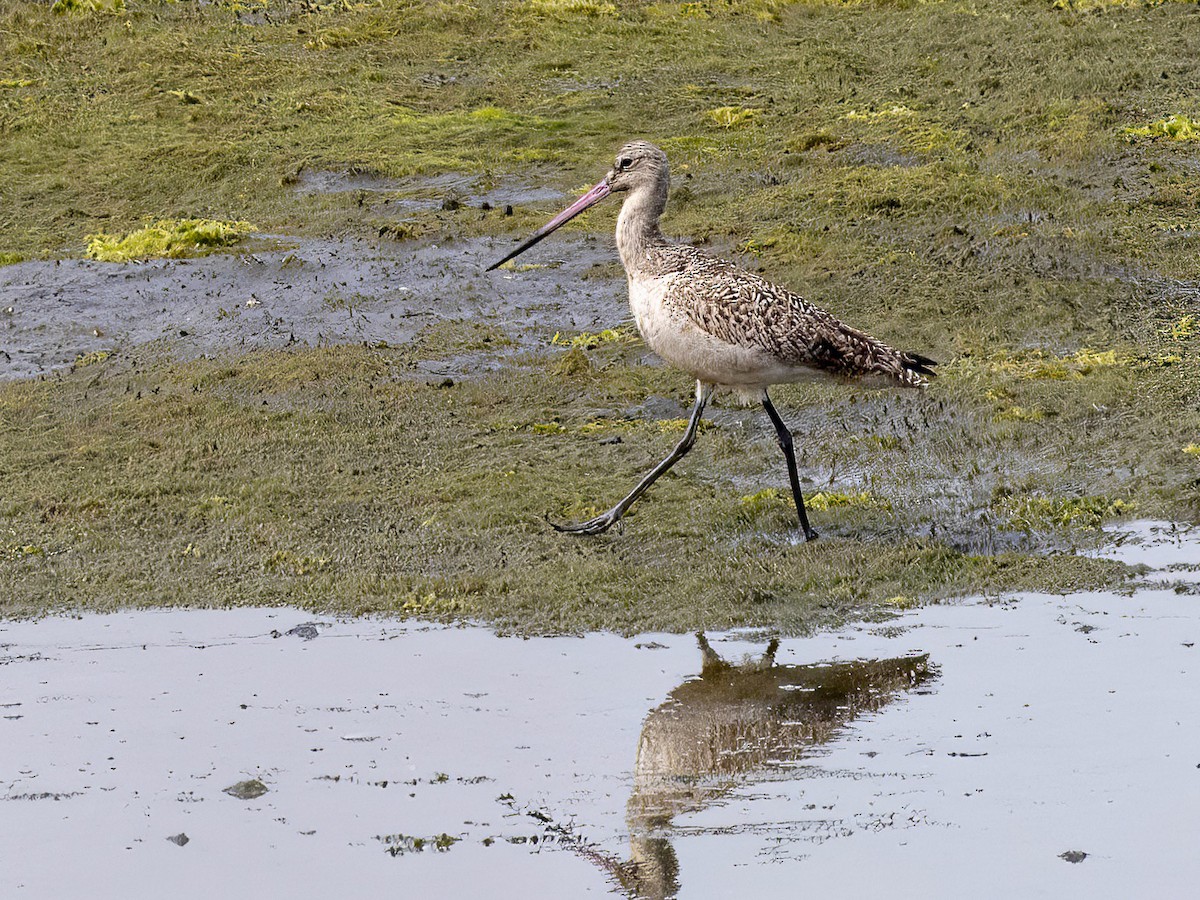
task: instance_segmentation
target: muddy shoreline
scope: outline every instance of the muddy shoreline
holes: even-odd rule
[[[616,257],[611,238],[569,236],[542,252],[533,267],[487,273],[482,270],[506,249],[506,240],[482,239],[408,243],[350,238],[316,240],[281,237],[261,240],[250,252],[220,253],[201,258],[117,264],[78,259],[24,262],[0,268],[0,380],[43,376],[71,366],[92,353],[132,353],[149,344],[173,358],[185,359],[299,345],[322,346],[349,343],[406,345],[437,323],[467,321],[497,327],[513,342],[497,351],[425,367],[424,374],[462,375],[499,368],[508,354],[547,347],[555,332],[601,331],[629,319],[623,279],[589,277],[595,267],[610,265]]]

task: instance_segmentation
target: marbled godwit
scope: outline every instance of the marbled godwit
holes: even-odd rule
[[[627,275],[631,308],[640,334],[656,354],[697,379],[695,403],[684,435],[672,452],[640,481],[616,506],[594,519],[573,525],[553,525],[559,531],[582,534],[600,534],[615,524],[646,490],[692,448],[705,406],[717,388],[728,389],[753,402],[761,402],[774,427],[786,461],[799,522],[808,541],[818,536],[809,524],[796,466],[792,436],[767,394],[768,386],[827,377],[880,380],[904,387],[921,387],[933,374],[934,361],[917,353],[901,352],[849,326],[795,294],[733,264],[711,256],[694,247],[670,242],[658,228],[669,191],[669,168],[664,151],[640,139],[623,146],[606,178],[487,270],[505,263],[613,192],[627,192],[616,225],[616,245]]]

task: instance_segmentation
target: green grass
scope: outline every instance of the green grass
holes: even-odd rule
[[[945,501],[944,487],[967,481],[952,461],[970,432],[965,421],[940,438],[936,399],[907,409],[930,420],[912,439],[932,449],[946,476],[911,486],[928,453],[881,463],[890,451],[868,446],[858,451],[875,460],[872,492],[808,491],[822,540],[799,544],[787,488],[767,488],[747,498],[739,484],[785,484],[782,463],[766,427],[756,436],[710,427],[687,462],[645,496],[617,531],[591,540],[558,535],[542,520],[587,517],[617,499],[678,437],[653,419],[620,420],[621,445],[599,443],[607,431],[593,428],[595,410],[636,403],[651,393],[687,400],[688,383],[664,369],[647,369],[630,358],[612,359],[603,374],[558,375],[551,359],[527,362],[518,371],[445,387],[410,379],[414,352],[348,346],[179,363],[112,356],[53,380],[10,383],[0,387],[0,414],[5,424],[0,556],[7,586],[0,615],[141,604],[295,604],[325,611],[476,619],[527,632],[719,628],[754,624],[794,632],[886,610],[898,595],[928,600],[973,591],[1110,586],[1125,578],[1124,566],[1062,553],[986,552],[960,541],[967,511]],[[860,443],[829,441],[818,454],[850,454]],[[525,421],[531,410],[558,417],[559,428]],[[937,520],[942,531],[909,533],[914,522]],[[1041,524],[1055,527],[1067,508],[1054,506]],[[804,406],[806,397],[782,392],[782,402]],[[1044,513],[1041,507],[1020,508],[1026,518]]]
[[[369,192],[298,192],[299,172],[346,169],[392,179],[465,172],[484,188],[511,177],[571,194],[599,179],[624,139],[646,136],[667,149],[676,178],[664,229],[745,259],[854,324],[943,361],[943,377],[921,397],[812,386],[778,392],[796,431],[822,541],[794,546],[787,487],[768,431],[736,420],[708,428],[689,462],[640,501],[624,532],[589,541],[562,539],[540,519],[587,516],[614,501],[678,438],[679,428],[630,413],[650,395],[690,402],[686,377],[637,363],[644,348],[621,332],[568,336],[497,375],[441,389],[409,380],[414,359],[501,347],[513,337],[482,323],[446,322],[409,349],[336,348],[212,361],[133,363],[127,353],[83,359],[62,379],[0,386],[0,559],[8,614],[126,603],[297,603],[328,609],[474,617],[526,630],[771,625],[793,630],[957,593],[1113,583],[1120,568],[1054,551],[1094,537],[1091,526],[1115,514],[1200,519],[1195,447],[1200,437],[1196,142],[1184,138],[1200,115],[1200,35],[1193,3],[1024,0],[961,2],[718,0],[682,3],[387,0],[74,3],[69,13],[29,0],[0,10],[0,263],[85,254],[89,234],[129,235],[150,221],[253,222],[268,234],[311,236],[345,232],[449,242],[528,232],[551,214],[549,205],[516,203],[513,216],[464,204],[400,214]],[[567,227],[610,231],[614,203]]]

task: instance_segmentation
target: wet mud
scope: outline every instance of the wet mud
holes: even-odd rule
[[[292,180],[297,194],[333,194],[356,193],[365,206],[369,200],[372,210],[394,214],[426,210],[472,207],[482,209],[503,209],[519,204],[559,201],[563,195],[552,188],[531,186],[513,178],[503,178],[492,184],[483,183],[479,177],[460,173],[393,179],[383,177],[367,169],[352,167],[340,170],[302,169]]]
[[[1200,614],[1195,595],[1200,532],[1166,523],[1123,525],[1108,553],[1147,568],[1133,591],[1018,596],[925,607],[894,620],[779,642],[762,633],[522,639],[498,637],[485,629],[432,627],[381,620],[319,621],[292,610],[152,611],[4,623],[0,628],[1,836],[9,861],[0,877],[6,897],[80,897],[99,882],[126,896],[145,896],[167,884],[180,897],[388,892],[420,895],[557,896],[696,897],[795,895],[922,897],[1186,896],[1200,874],[1192,842],[1200,823],[1200,723],[1188,713],[1195,695]]]
[[[283,239],[257,252],[218,254],[201,258],[116,264],[77,259],[25,262],[0,268],[0,379],[43,375],[69,366],[88,354],[133,351],[150,344],[179,359],[301,344],[316,346],[363,342],[405,345],[439,323],[466,321],[498,328],[512,340],[511,346],[420,364],[422,373],[458,376],[502,367],[510,354],[546,345],[557,331],[596,331],[615,326],[629,318],[622,280],[584,278],[589,269],[612,262],[611,238],[567,237],[540,258],[538,268],[483,272],[508,246],[504,240],[481,239],[438,243],[401,243],[358,239],[316,240]]]

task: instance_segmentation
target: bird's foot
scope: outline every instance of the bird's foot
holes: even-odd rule
[[[818,532],[810,527],[804,530],[804,533],[806,542],[810,542],[816,540],[819,536]]]
[[[605,532],[621,518],[611,510],[599,516],[584,522],[572,524],[559,524],[546,517],[546,521],[558,532],[563,533],[586,535],[597,535]]]

